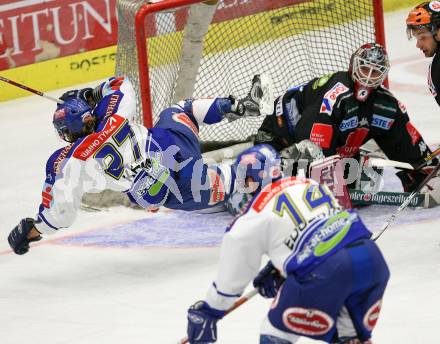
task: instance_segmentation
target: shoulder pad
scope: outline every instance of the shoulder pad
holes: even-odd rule
[[[318,78],[314,79],[312,87],[314,89],[316,89],[325,85],[332,77],[336,73],[329,73],[331,74],[327,74]]]

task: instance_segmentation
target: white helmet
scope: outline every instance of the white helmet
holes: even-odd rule
[[[390,67],[387,53],[383,46],[375,43],[368,43],[363,45],[355,51],[351,57],[349,70],[351,73],[352,78],[355,83],[355,93],[358,100],[365,101],[373,90],[381,85],[387,76]]]

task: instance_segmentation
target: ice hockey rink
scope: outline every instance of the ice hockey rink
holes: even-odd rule
[[[46,344],[175,343],[186,334],[186,311],[189,305],[203,297],[215,275],[220,242],[225,227],[232,219],[227,213],[197,214],[162,210],[155,214],[118,207],[98,212],[81,211],[75,224],[69,229],[34,244],[28,254],[19,257],[10,251],[6,237],[22,217],[34,217],[41,199],[41,189],[45,176],[45,163],[48,156],[63,144],[56,137],[51,121],[54,104],[36,95],[0,104],[1,140],[0,153],[2,164],[0,179],[0,344],[42,343]],[[383,309],[373,337],[375,344],[439,343],[438,326],[440,318],[440,211],[439,207],[432,209],[406,209],[378,241],[391,269],[391,278],[384,300]],[[404,21],[407,13],[406,9],[387,15],[385,19],[388,51],[391,59],[390,86],[392,91],[406,106],[413,122],[429,144],[434,146],[440,143],[440,110],[428,91],[426,80],[429,61],[415,47],[415,42],[407,42]],[[258,343],[260,323],[271,302],[257,296],[218,323],[219,343]],[[373,206],[361,209],[360,213],[373,230],[379,229],[396,207]],[[391,171],[387,171],[386,190],[398,190],[401,186]],[[64,90],[48,93],[58,97]],[[301,339],[299,343],[312,343],[311,339]]]

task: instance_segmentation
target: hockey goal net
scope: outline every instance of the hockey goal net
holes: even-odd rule
[[[253,75],[265,72],[271,75],[274,82],[276,96],[291,86],[303,83],[314,77],[339,70],[347,69],[352,52],[363,43],[374,41],[384,44],[382,0],[222,0],[218,1],[166,0],[150,3],[140,0],[117,0],[119,24],[116,74],[129,76],[136,88],[138,114],[137,121],[150,128],[156,122],[161,111],[178,99],[194,97],[237,95],[242,98],[248,91]],[[244,140],[256,132],[263,118],[246,118],[229,123],[225,121],[215,125],[203,127],[200,136],[202,141],[219,141]]]

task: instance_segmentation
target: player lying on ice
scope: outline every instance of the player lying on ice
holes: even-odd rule
[[[155,209],[161,206],[173,209],[194,210],[212,207],[226,202],[235,186],[235,175],[230,164],[208,166],[203,163],[198,138],[199,126],[216,123],[225,118],[232,120],[242,117],[260,115],[260,109],[267,105],[272,106],[273,100],[265,96],[272,93],[270,79],[263,75],[254,77],[249,95],[242,99],[233,98],[189,99],[181,101],[162,112],[158,121],[153,128],[148,129],[130,120],[135,112],[134,89],[127,78],[111,78],[96,88],[70,91],[61,97],[65,104],[58,105],[53,117],[53,123],[60,137],[71,144],[51,154],[47,162],[45,182],[43,188],[41,205],[35,218],[25,218],[13,229],[8,238],[11,248],[18,254],[25,254],[29,249],[29,243],[41,239],[41,234],[51,234],[74,223],[84,192],[98,192],[107,189],[126,193],[131,201],[144,208]]]
[[[416,165],[424,162],[430,151],[421,135],[411,122],[404,105],[397,99],[382,84],[387,76],[390,67],[386,50],[380,45],[373,43],[367,43],[358,48],[351,56],[348,70],[325,75],[298,86],[292,87],[275,100],[274,112],[265,118],[257,134],[256,143],[268,143],[281,152],[282,157],[295,159],[300,152],[315,158],[323,155],[327,157],[337,154],[343,158],[354,158],[359,160],[360,147],[372,138],[389,159]],[[439,161],[434,158],[426,167],[418,170],[404,170],[397,173],[402,182],[405,191],[410,192],[414,191]],[[440,204],[440,184],[436,192],[430,191],[437,204]],[[431,185],[439,184],[432,180]]]
[[[292,177],[281,178],[279,155],[271,146],[264,144],[250,148],[237,157],[237,180],[245,180],[245,187],[253,188],[256,194],[244,211],[226,231],[221,247],[219,267],[216,279],[209,288],[205,299],[194,304],[188,311],[188,339],[191,344],[212,343],[217,340],[217,322],[242,294],[251,280],[263,297],[275,298],[261,326],[260,335],[260,344],[295,344],[301,335],[330,343],[359,344],[371,343],[371,334],[378,319],[383,296],[389,277],[388,267],[377,245],[371,239],[371,233],[365,226],[355,211],[342,209],[327,187],[309,179]],[[267,255],[271,261],[258,273],[263,255]]]

